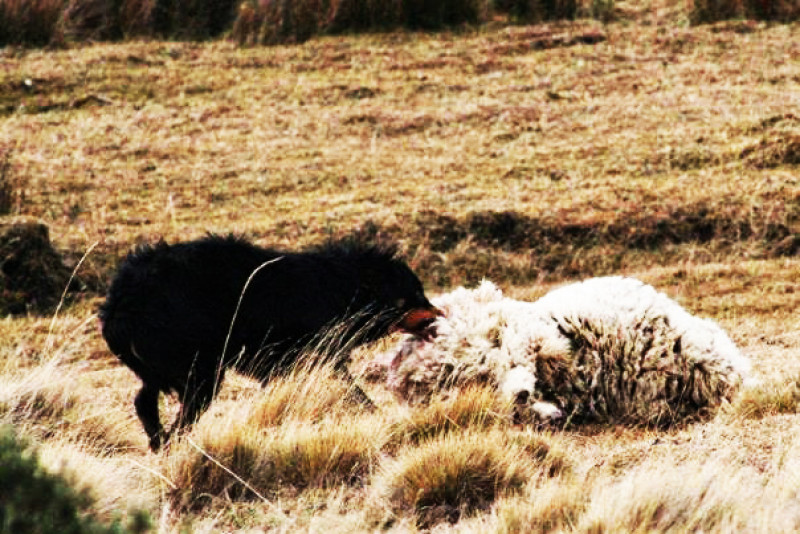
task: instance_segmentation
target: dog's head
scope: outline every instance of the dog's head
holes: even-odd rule
[[[389,330],[398,330],[423,337],[431,337],[431,325],[443,313],[429,301],[424,292],[422,283],[413,271],[398,255],[395,246],[385,245],[363,245],[350,251],[351,256],[356,258],[360,282],[360,297],[366,300],[369,307],[389,323]]]

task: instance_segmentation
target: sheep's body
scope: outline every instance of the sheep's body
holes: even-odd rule
[[[672,299],[634,278],[604,277],[564,286],[531,303],[509,299],[487,280],[474,290],[460,288],[433,301],[446,314],[435,323],[436,334],[430,342],[410,335],[392,352],[386,382],[397,395],[413,403],[427,398],[435,392],[474,383],[492,383],[504,397],[514,401],[515,416],[523,421],[570,419],[576,421],[639,423],[661,425],[705,415],[732,397],[741,382],[749,376],[750,364],[722,329],[712,321],[692,316]]]

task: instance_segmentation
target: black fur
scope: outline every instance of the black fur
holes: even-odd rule
[[[356,240],[336,241],[302,253],[260,248],[240,238],[211,236],[199,240],[171,245],[163,243],[139,248],[125,259],[111,284],[106,301],[99,310],[103,336],[112,352],[141,378],[143,385],[135,400],[136,411],[155,451],[170,437],[164,431],[158,415],[158,393],[176,392],[181,396],[182,409],[170,433],[194,421],[209,405],[227,368],[231,368],[265,382],[273,372],[292,364],[307,345],[324,339],[329,346],[324,352],[335,359],[337,368],[344,369],[350,348],[382,337],[395,328],[422,332],[438,312],[425,297],[420,281],[390,247],[364,244]],[[336,334],[323,337],[333,327]]]

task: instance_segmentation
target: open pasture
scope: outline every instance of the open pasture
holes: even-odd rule
[[[800,53],[800,25],[736,21],[688,27],[684,2],[617,3],[618,20],[605,24],[586,20],[530,26],[499,25],[433,34],[411,32],[319,38],[293,46],[241,47],[226,41],[195,43],[152,41],[86,45],[63,50],[4,49],[0,58],[0,168],[10,192],[10,213],[41,218],[72,266],[91,248],[77,272],[77,287],[57,314],[0,319],[0,418],[37,443],[43,464],[68,470],[94,495],[101,518],[145,508],[157,532],[434,530],[444,532],[796,532],[800,527],[800,417]],[[513,298],[534,299],[564,282],[602,274],[634,275],[671,296],[691,312],[717,320],[752,361],[758,383],[708,421],[662,430],[632,427],[574,427],[561,431],[514,427],[492,395],[479,389],[411,411],[377,384],[360,382],[380,408],[370,413],[341,401],[347,386],[324,369],[301,371],[262,388],[233,375],[193,431],[157,455],[149,452],[131,402],[140,382],[109,353],[97,329],[95,311],[119,258],[138,242],[186,240],[212,232],[245,234],[261,245],[297,248],[356,231],[395,238],[430,295],[489,278]],[[358,350],[350,369],[357,374],[382,345]]]

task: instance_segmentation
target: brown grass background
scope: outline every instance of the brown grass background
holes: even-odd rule
[[[0,418],[38,443],[43,463],[56,469],[65,464],[96,497],[96,510],[107,517],[138,507],[149,511],[158,532],[443,530],[448,531],[685,532],[795,532],[800,524],[797,497],[798,429],[797,407],[800,216],[800,26],[737,19],[691,26],[693,7],[681,1],[616,2],[613,18],[509,25],[502,21],[432,33],[402,29],[380,34],[317,37],[301,44],[245,48],[228,41],[131,40],[47,49],[7,47],[0,52],[0,148],[11,188],[8,212],[45,220],[55,244],[73,267],[89,248],[68,306],[49,316],[24,315],[0,319]],[[362,383],[381,406],[378,414],[365,414],[327,394],[342,385],[323,371],[278,380],[269,394],[235,376],[193,432],[165,453],[149,454],[131,403],[138,381],[108,353],[96,329],[94,311],[119,258],[136,242],[195,238],[210,231],[244,233],[260,244],[294,248],[353,231],[395,237],[431,294],[489,277],[514,297],[534,299],[559,283],[609,272],[636,276],[674,297],[691,311],[718,320],[753,362],[760,384],[708,422],[662,431],[637,428],[581,428],[558,432],[514,428],[479,390],[456,406],[437,405],[418,413],[396,402],[378,385]],[[354,356],[355,372],[381,347],[370,347]]]

